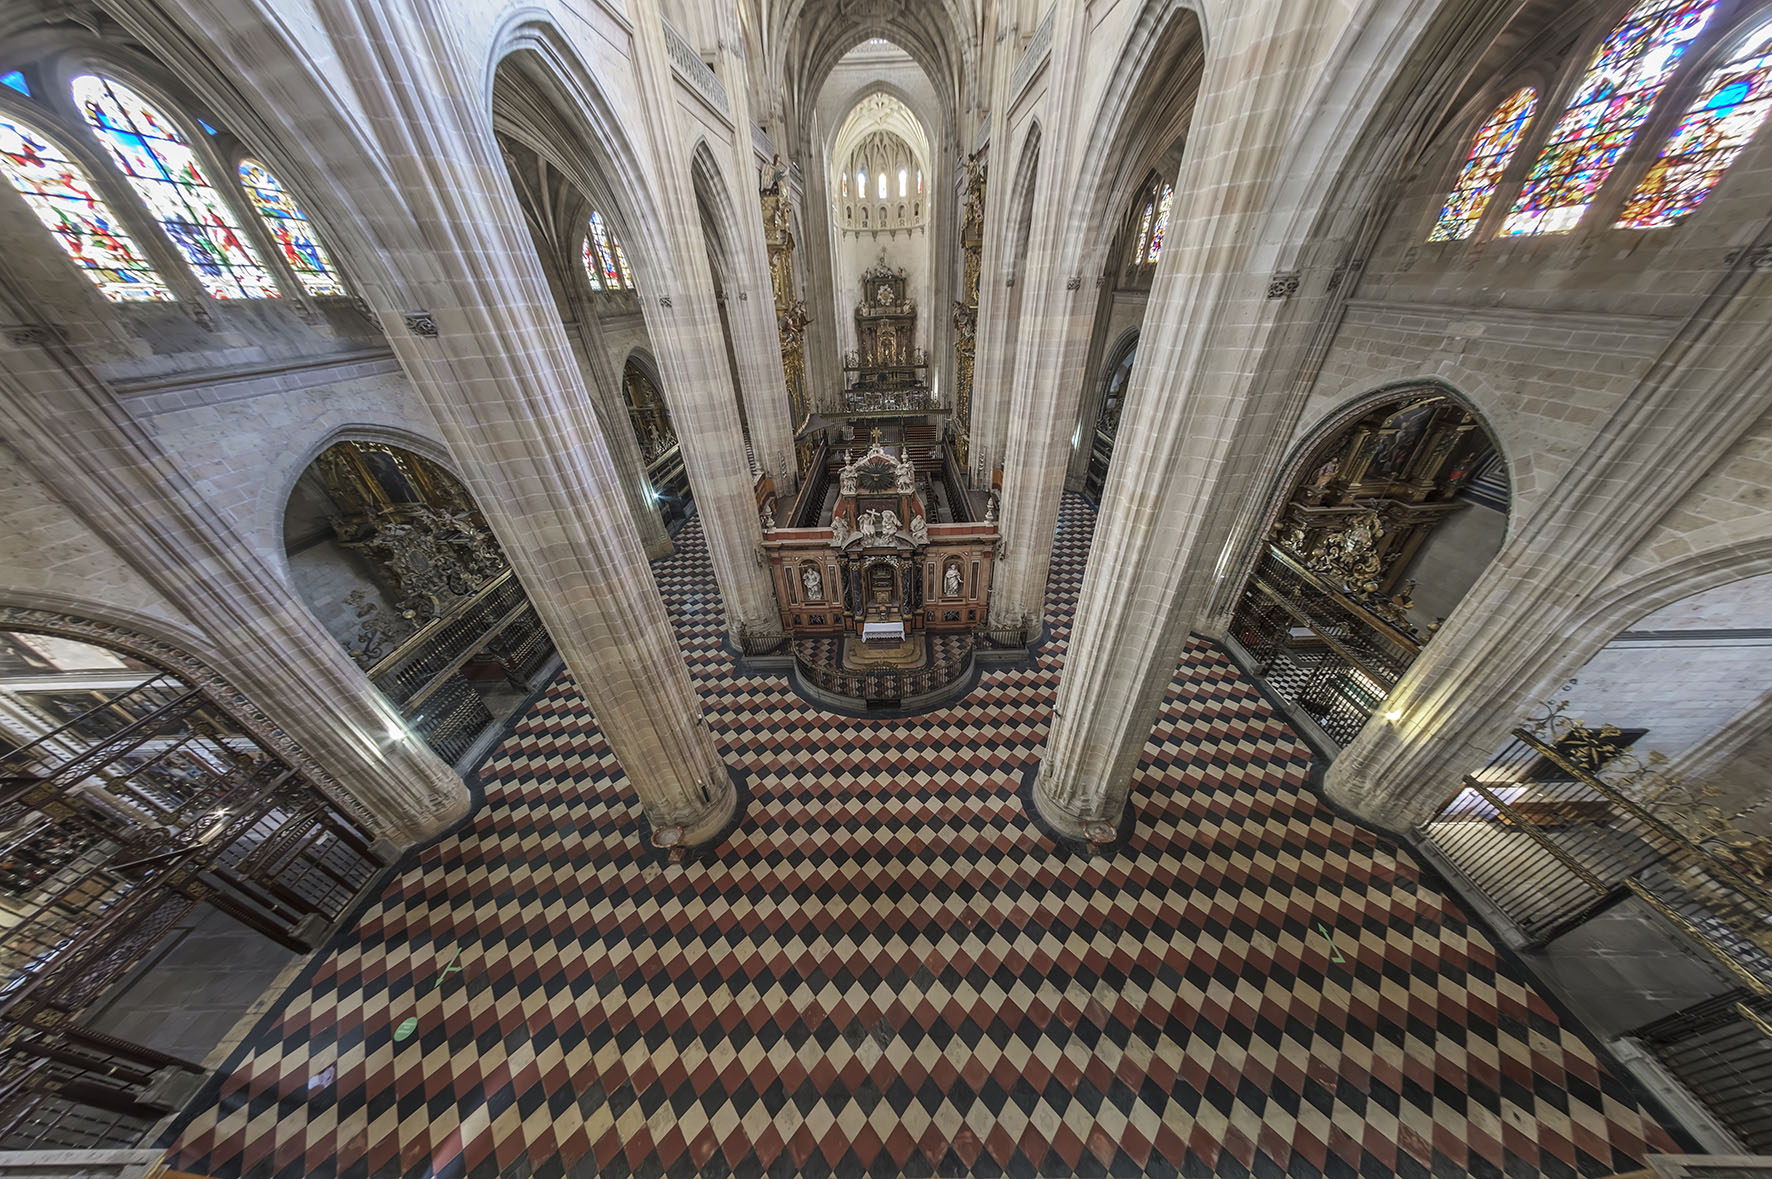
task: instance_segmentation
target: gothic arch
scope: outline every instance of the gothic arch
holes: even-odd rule
[[[1547,696],[1583,667],[1622,631],[1657,611],[1697,594],[1772,573],[1772,536],[1691,553],[1652,570],[1624,580],[1595,594],[1563,630],[1557,641],[1547,646],[1536,661],[1535,690],[1539,699]]]
[[[1511,474],[1522,453],[1517,445],[1511,446],[1497,428],[1497,420],[1505,420],[1505,415],[1492,415],[1483,408],[1484,398],[1475,397],[1462,387],[1431,376],[1386,383],[1345,400],[1309,420],[1302,420],[1289,445],[1279,471],[1268,487],[1271,496],[1278,496],[1299,476],[1314,447],[1333,434],[1376,408],[1423,394],[1441,395],[1458,404],[1477,419]],[[1510,502],[1509,531],[1511,536],[1516,519],[1515,505]]]
[[[116,648],[182,677],[192,686],[202,688],[213,704],[302,774],[303,779],[315,790],[372,832],[382,833],[386,826],[313,758],[270,716],[235,688],[211,655],[200,654],[203,644],[198,635],[169,628],[165,623],[123,608],[95,607],[72,598],[7,590],[0,597],[0,627],[61,636]]]
[[[636,368],[660,390],[664,388],[658,365],[650,350],[643,346],[634,346],[623,359],[623,372],[630,364]]]
[[[276,534],[281,540],[284,516],[297,484],[322,453],[341,442],[350,441],[381,443],[406,450],[441,466],[458,479],[462,477],[455,460],[441,440],[396,426],[364,422],[356,422],[336,427],[307,446],[291,463],[280,470],[275,483],[267,483],[267,497]],[[280,543],[272,549],[277,572],[286,585],[294,585],[287,553]]]
[[[1077,197],[1064,230],[1055,273],[1077,274],[1097,269],[1092,262],[1108,249],[1121,221],[1117,214],[1159,158],[1185,131],[1192,115],[1209,48],[1202,8],[1157,0],[1146,0],[1114,63],[1109,84],[1088,123],[1092,130],[1079,156],[1086,162],[1074,186]]]
[[[671,291],[676,281],[668,239],[647,174],[613,106],[596,77],[555,26],[524,9],[512,14],[494,39],[486,95],[494,129],[523,144],[556,167],[597,208],[612,218],[642,292]]]
[[[728,185],[715,160],[707,139],[698,138],[690,154],[690,167],[692,186],[701,216],[705,242],[710,261],[715,269],[715,278],[727,298],[753,294],[740,288],[733,289],[742,271],[733,253],[742,247],[743,235]]]
[[[1023,137],[1010,193],[1005,259],[1007,276],[1020,282],[1024,274],[1036,194],[1042,142],[1042,128],[1038,119],[1033,119]]]

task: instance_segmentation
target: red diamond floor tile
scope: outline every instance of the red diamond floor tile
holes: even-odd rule
[[[1131,844],[1111,861],[1064,857],[1026,821],[1014,790],[1042,744],[1094,518],[1074,497],[1061,515],[1048,602],[1051,642],[1033,667],[988,672],[971,696],[930,715],[897,720],[841,718],[798,700],[777,676],[739,676],[721,647],[718,599],[695,523],[656,571],[711,721],[754,793],[743,824],[712,862],[662,866],[643,849],[639,809],[569,676],[549,687],[482,770],[486,801],[462,829],[412,858],[345,936],[324,951],[191,1110],[168,1156],[174,1167],[222,1179],[325,1176],[727,1176],[820,1179],[830,1176],[1596,1176],[1637,1169],[1646,1153],[1673,1149],[1667,1134],[1529,982],[1392,841],[1338,816],[1305,787],[1310,755],[1220,651],[1196,642],[1182,659],[1137,775]],[[307,1080],[331,1065],[337,1080],[311,1091]],[[411,1016],[419,1030],[397,1044],[392,1029]]]

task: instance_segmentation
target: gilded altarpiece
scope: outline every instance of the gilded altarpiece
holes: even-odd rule
[[[1475,418],[1457,404],[1437,395],[1402,404],[1390,404],[1358,421],[1315,457],[1273,527],[1272,540],[1310,571],[1382,618],[1406,630],[1412,584],[1396,585],[1424,541],[1449,514],[1461,508],[1454,496],[1493,446]]]
[[[759,194],[770,270],[772,294],[776,311],[785,385],[796,433],[805,427],[810,416],[805,391],[804,331],[809,319],[804,301],[796,296],[793,266],[795,243],[791,230],[791,201],[781,182],[779,171]],[[796,463],[799,474],[804,477],[813,460],[817,446],[807,441],[796,441]]]
[[[961,229],[961,242],[963,263],[962,298],[955,303],[954,315],[956,370],[956,383],[953,443],[956,460],[963,471],[969,464],[970,412],[973,388],[979,281],[982,255],[986,180],[986,166],[974,156],[967,164],[966,197]]]

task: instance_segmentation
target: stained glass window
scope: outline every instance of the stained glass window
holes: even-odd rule
[[[594,248],[589,234],[583,239],[582,252],[582,258],[592,291],[599,291],[605,288],[600,274],[601,266],[601,261]]]
[[[1143,260],[1148,245],[1148,235],[1155,208],[1154,200],[1146,205],[1141,217],[1133,260],[1134,265]]]
[[[348,295],[325,250],[315,238],[312,225],[279,181],[257,161],[246,159],[239,164],[238,172],[243,188],[277,244],[287,262],[310,295]]]
[[[1772,111],[1772,23],[1751,33],[1740,52],[1706,77],[1696,100],[1681,120],[1658,159],[1641,181],[1615,224],[1620,228],[1649,228],[1672,225],[1698,207]]]
[[[921,169],[918,169],[916,174],[917,178],[917,191],[920,195],[923,191],[923,174]]]
[[[1145,260],[1153,263],[1157,261],[1161,254],[1171,206],[1173,192],[1170,184],[1164,184],[1156,204],[1156,214],[1152,227],[1150,240]]]
[[[878,173],[878,195],[879,199],[885,199],[887,195],[887,178],[885,172]]]
[[[208,293],[216,299],[280,297],[281,292],[242,231],[231,208],[206,179],[192,148],[172,122],[133,91],[117,81],[85,74],[72,80],[72,94],[100,142],[107,148],[146,206],[178,248]]]
[[[1536,90],[1529,86],[1518,89],[1500,104],[1479,131],[1456,181],[1428,238],[1430,242],[1461,240],[1471,235],[1486,209],[1526,126],[1536,108]]]
[[[867,178],[865,172],[859,170],[856,174],[856,189],[858,197],[865,199],[867,188]]]
[[[1529,175],[1503,226],[1502,234],[1515,235],[1563,232],[1574,227],[1644,122],[1691,42],[1699,35],[1714,10],[1716,0],[1640,0],[1600,47]]]
[[[610,241],[616,263],[624,285],[630,289],[634,289],[635,285],[622,245],[612,234]]]
[[[175,297],[93,187],[89,175],[50,140],[25,125],[0,119],[0,168],[70,258],[110,301],[170,301]]]
[[[599,212],[593,211],[590,215],[589,235],[586,239],[584,249],[584,262],[591,277],[593,289],[621,290],[634,288],[634,283],[622,246],[609,229],[606,221]]]
[[[908,169],[901,167],[898,172],[898,195],[902,198],[908,195]]]

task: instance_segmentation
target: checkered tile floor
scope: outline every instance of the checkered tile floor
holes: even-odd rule
[[[1138,777],[1132,845],[1115,859],[1061,857],[1025,820],[1014,789],[1042,740],[1093,521],[1087,506],[1071,498],[1062,515],[1048,608],[1054,642],[1035,667],[990,673],[966,701],[911,720],[842,719],[802,703],[777,676],[738,677],[719,645],[718,602],[695,526],[657,571],[711,719],[755,793],[744,824],[715,863],[663,867],[642,850],[636,806],[570,679],[557,681],[485,767],[487,801],[462,831],[421,854],[302,980],[198,1101],[170,1156],[176,1168],[212,1176],[727,1176],[823,1179],[828,1176],[1598,1176],[1631,1169],[1672,1142],[1509,961],[1390,842],[1335,815],[1304,787],[1307,754],[1220,652],[1198,644],[1182,660]]]

